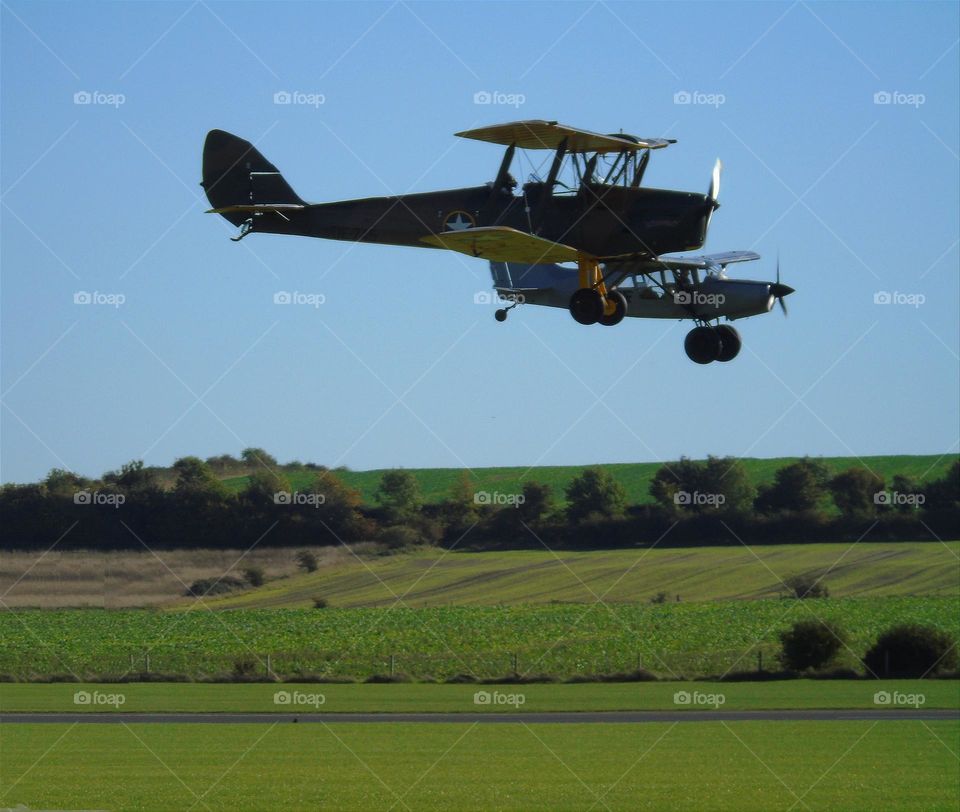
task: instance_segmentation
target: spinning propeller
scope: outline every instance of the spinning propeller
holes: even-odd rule
[[[709,228],[713,213],[719,206],[718,197],[720,189],[720,179],[722,168],[722,163],[718,157],[711,173],[711,179],[707,195],[710,208],[707,214],[707,218],[706,227]]]
[[[778,254],[776,273],[776,283],[770,286],[770,292],[777,300],[785,316],[787,315],[787,309],[783,298],[796,291],[791,287],[780,282],[780,263]]]

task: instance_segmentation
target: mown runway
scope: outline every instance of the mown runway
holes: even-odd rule
[[[715,722],[770,721],[960,721],[960,710],[942,709],[897,709],[840,710],[774,710],[740,711],[707,710],[671,711],[458,713],[133,713],[0,713],[0,724],[35,723],[83,724],[154,723],[169,724],[322,723],[456,723],[569,724]]]

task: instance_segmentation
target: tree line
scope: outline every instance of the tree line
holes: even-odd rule
[[[960,461],[955,461],[942,478],[922,484],[899,474],[889,482],[866,468],[854,467],[834,475],[817,459],[805,458],[779,468],[771,483],[755,487],[744,464],[735,458],[684,459],[661,465],[649,485],[652,503],[630,504],[623,486],[603,467],[587,467],[564,488],[563,501],[550,485],[529,479],[516,494],[483,491],[465,471],[440,503],[425,504],[417,478],[404,468],[384,472],[371,505],[333,471],[317,464],[280,464],[263,449],[246,449],[239,459],[226,455],[210,458],[182,457],[169,469],[151,468],[135,460],[94,480],[54,468],[41,483],[4,485],[0,491],[0,517],[6,530],[2,544],[7,549],[59,548],[110,549],[329,545],[374,540],[387,551],[429,544],[463,549],[548,548],[586,549],[607,547],[793,543],[819,541],[954,539],[960,537]],[[247,482],[238,493],[227,488],[222,478],[247,474]],[[295,490],[287,474],[311,472],[309,485]]]

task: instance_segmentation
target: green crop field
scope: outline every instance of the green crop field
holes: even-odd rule
[[[163,810],[182,809],[497,810],[691,810],[745,812],[796,809],[956,810],[960,800],[957,769],[960,723],[885,721],[881,722],[752,722],[621,725],[435,724],[96,725],[22,724],[4,726],[0,804],[13,808]]]
[[[207,605],[218,608],[309,607],[316,596],[337,607],[390,606],[401,596],[404,605],[413,607],[458,604],[513,604],[557,601],[590,603],[600,597],[609,602],[644,602],[661,592],[684,601],[773,598],[787,591],[782,581],[794,575],[828,573],[823,580],[833,596],[927,595],[960,597],[960,542],[941,543],[915,542],[879,543],[861,542],[855,545],[813,544],[601,551],[555,553],[543,550],[469,553],[432,550],[372,559],[344,558],[313,573],[278,579],[260,588],[208,600]]]
[[[855,457],[825,457],[819,459],[833,473],[852,467],[868,467],[889,483],[894,475],[899,474],[925,481],[941,478],[956,458],[954,454],[940,455],[894,455]],[[550,485],[557,500],[563,503],[566,485],[583,470],[584,466],[493,467],[472,469],[469,473],[476,490],[518,493],[526,481],[535,481]],[[614,476],[626,490],[628,501],[632,503],[650,503],[649,485],[661,462],[599,465]],[[446,498],[464,474],[463,469],[407,469],[417,478],[426,503],[434,503]],[[337,470],[337,475],[344,483],[360,492],[363,502],[371,505],[384,470],[358,471]],[[799,459],[794,457],[742,460],[755,486],[771,482],[777,469]],[[293,489],[308,489],[316,475],[312,470],[287,471]],[[240,491],[247,485],[247,476],[226,478],[225,483],[232,491]]]
[[[273,671],[280,674],[312,673],[361,677],[385,673],[393,665],[398,672],[443,678],[462,673],[495,678],[513,671],[562,675],[621,672],[642,665],[666,676],[688,676],[754,668],[758,649],[771,665],[779,631],[799,619],[817,617],[840,624],[850,638],[844,659],[852,665],[881,631],[897,623],[912,621],[933,625],[960,639],[960,601],[955,597],[889,597],[806,600],[770,600],[664,604],[560,604],[533,606],[458,606],[415,608],[307,609],[246,609],[223,612],[198,607],[188,612],[109,610],[12,610],[0,613],[0,672],[25,677],[42,674],[114,675],[143,670],[148,652],[152,671],[200,676],[227,673],[241,660],[249,660],[248,669],[263,674],[269,654]]]

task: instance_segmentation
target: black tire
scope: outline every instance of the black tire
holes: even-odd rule
[[[707,364],[718,359],[722,348],[721,338],[717,331],[709,327],[701,326],[695,328],[688,333],[685,339],[684,346],[686,353],[691,360],[699,364]]]
[[[580,288],[571,297],[569,305],[570,313],[578,323],[586,325],[596,324],[604,315],[604,306],[602,297],[596,290],[589,288]]]
[[[504,309],[497,309],[494,314],[495,318],[498,322],[504,322],[507,318],[507,311]]]
[[[722,362],[728,362],[736,358],[740,351],[742,344],[740,336],[737,330],[731,326],[725,324],[717,327],[716,330],[720,337],[721,343],[721,351],[716,360]]]
[[[615,309],[613,313],[609,315],[604,314],[598,321],[599,324],[606,326],[614,326],[620,323],[626,315],[627,311],[627,301],[623,293],[619,291],[612,291],[607,294],[607,300],[613,302]]]

